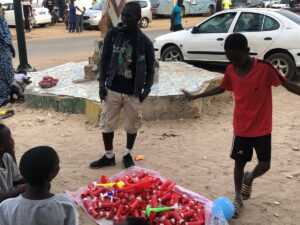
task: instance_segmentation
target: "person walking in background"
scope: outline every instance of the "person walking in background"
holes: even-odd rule
[[[2,5],[2,3],[0,3],[0,17],[4,17],[5,15],[5,11]]]
[[[222,3],[224,11],[225,10],[229,10],[231,8],[232,4],[231,0],[223,0]]]
[[[75,32],[76,26],[76,13],[75,2],[74,0],[70,0],[69,7],[69,13],[68,17],[69,23],[69,32]]]
[[[31,0],[23,0],[22,3],[23,7],[23,11],[25,22],[25,28],[26,32],[31,32],[31,23],[32,11]]]
[[[82,32],[83,30],[83,15],[85,11],[85,9],[82,5],[81,3],[76,3],[76,1],[75,1],[76,17],[76,32]]]
[[[176,31],[183,30],[182,21],[183,0],[178,0],[177,3],[173,9],[171,16],[171,26],[170,30],[172,31]]]
[[[64,12],[64,21],[66,28],[66,30],[69,30],[69,3],[65,5]]]
[[[10,101],[11,87],[13,80],[14,73],[12,63],[12,57],[15,57],[15,52],[14,48],[12,44],[11,35],[9,28],[4,18],[5,17],[0,17],[0,53],[1,51],[0,58],[0,107],[6,104]]]

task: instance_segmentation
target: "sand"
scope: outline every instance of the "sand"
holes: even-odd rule
[[[233,196],[233,180],[232,176],[233,162],[229,157],[232,138],[232,102],[219,102],[211,107],[211,112],[197,119],[186,120],[145,122],[136,143],[135,153],[145,155],[145,160],[137,163],[137,165],[157,170],[164,176],[174,179],[178,184],[197,192],[211,199],[220,196]],[[93,125],[88,124],[82,115],[69,115],[48,111],[27,109],[23,106],[16,106],[16,116],[4,121],[12,130],[16,143],[16,150],[18,159],[25,150],[37,145],[50,145],[56,148],[61,158],[61,171],[53,183],[53,191],[60,192],[67,190],[75,190],[102,175],[111,175],[121,171],[120,155],[124,146],[125,134],[120,130],[116,136],[115,147],[118,162],[117,167],[99,170],[92,170],[88,168],[89,162],[100,156],[103,150],[99,129]],[[299,185],[300,181],[300,121],[299,114],[300,104],[299,97],[288,93],[282,88],[277,88],[274,92],[274,123],[272,168],[263,178],[256,180],[254,188],[253,198],[245,202],[245,209],[240,219],[231,222],[232,225],[299,225],[300,193]],[[82,225],[91,225],[93,224],[81,211],[80,220]],[[255,164],[255,159],[247,168],[252,168]]]

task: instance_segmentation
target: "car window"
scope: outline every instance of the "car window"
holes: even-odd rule
[[[220,14],[199,25],[199,26],[194,28],[193,33],[227,33],[236,15],[236,13],[223,13],[225,14]]]
[[[280,14],[285,17],[299,25],[300,25],[300,16],[295,13],[285,10],[280,10],[279,13]]]
[[[9,3],[5,4],[3,4],[3,8],[6,10],[14,10],[14,5]]]
[[[279,29],[280,25],[276,20],[268,16],[265,16],[263,26],[263,31],[270,31]]]
[[[98,3],[94,5],[93,5],[91,9],[94,10],[102,10],[102,3]]]
[[[142,8],[146,8],[148,5],[147,1],[139,1],[139,3],[141,7]]]
[[[234,32],[258,32],[262,30],[262,27],[264,15],[256,13],[242,13],[239,18],[235,26]]]

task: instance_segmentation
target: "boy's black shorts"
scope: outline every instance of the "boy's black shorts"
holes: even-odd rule
[[[270,162],[271,160],[271,134],[267,135],[258,137],[245,137],[235,136],[233,140],[231,158],[237,161],[247,162],[252,160],[253,150],[254,149],[255,149],[257,156],[258,160],[264,162]]]

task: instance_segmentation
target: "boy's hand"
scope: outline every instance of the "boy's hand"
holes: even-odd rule
[[[196,97],[189,92],[183,89],[181,90],[185,97],[190,101],[194,100],[195,98]]]
[[[139,97],[139,101],[142,103],[148,96],[150,92],[150,90],[146,89],[144,90],[143,91],[140,95]]]
[[[106,87],[100,87],[99,90],[99,96],[102,103],[103,100],[104,102],[107,95],[107,91]]]

